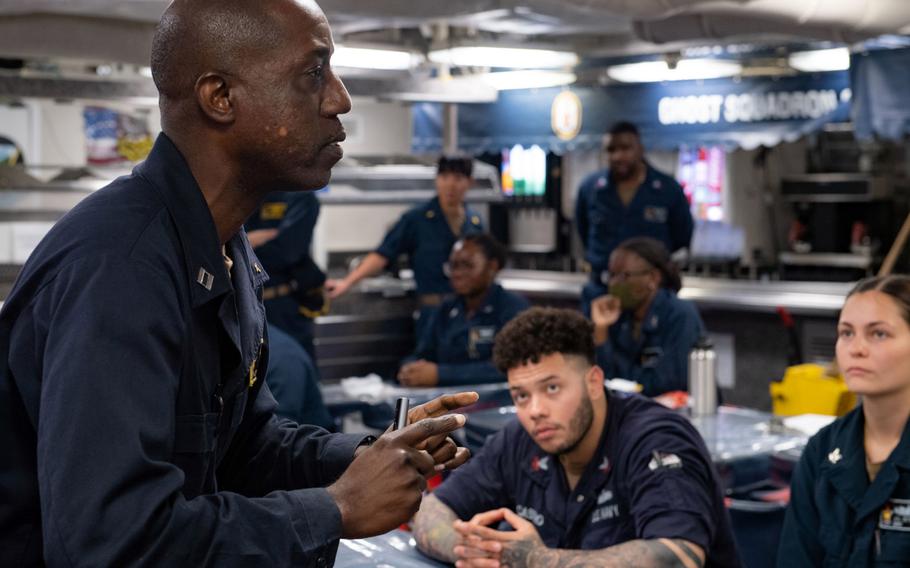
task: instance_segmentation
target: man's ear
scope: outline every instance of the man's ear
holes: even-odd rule
[[[597,400],[603,396],[605,380],[604,371],[596,364],[591,366],[585,378],[588,393],[592,400]]]
[[[212,120],[220,124],[232,124],[235,119],[235,110],[231,95],[231,90],[228,80],[223,76],[213,72],[207,72],[198,78],[195,85],[195,90],[197,102],[203,113]]]

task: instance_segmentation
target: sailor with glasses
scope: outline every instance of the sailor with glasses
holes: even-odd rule
[[[677,298],[676,293],[681,288],[681,281],[665,247],[655,239],[640,237],[627,240],[619,244],[610,256],[609,269],[609,293],[594,299],[591,305],[591,319],[595,325],[594,338],[597,349],[597,362],[603,368],[607,378],[621,377],[642,384],[644,395],[653,396],[676,390],[688,390],[688,354],[704,331],[704,326],[695,306],[690,302]]]

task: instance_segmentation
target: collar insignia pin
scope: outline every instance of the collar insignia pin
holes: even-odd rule
[[[833,464],[837,464],[843,457],[840,448],[836,448],[828,454],[828,458],[829,462]]]
[[[214,276],[203,268],[200,266],[197,276],[197,282],[207,290],[211,291],[213,284]]]

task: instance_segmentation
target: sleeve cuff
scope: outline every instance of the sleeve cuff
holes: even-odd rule
[[[299,506],[299,510],[293,515],[293,522],[294,530],[303,543],[305,548],[313,552],[315,561],[319,557],[326,556],[327,566],[332,564],[337,545],[342,535],[342,522],[340,510],[335,502],[326,489],[322,488],[315,488],[291,491],[290,493]]]
[[[390,262],[395,255],[390,251],[382,247],[374,250],[373,252],[383,257]]]

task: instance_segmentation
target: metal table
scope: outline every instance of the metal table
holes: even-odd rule
[[[365,539],[358,539],[354,540],[342,539],[340,543],[336,559],[335,566],[339,568],[365,568],[369,567],[386,568],[418,568],[451,566],[432,559],[422,554],[416,547],[416,543],[410,532],[395,530],[385,534]]]
[[[364,414],[364,421],[368,426],[378,428],[390,420],[398,397],[408,397],[412,406],[424,403],[443,395],[456,392],[473,391],[480,395],[478,402],[464,410],[477,411],[493,407],[500,407],[511,402],[508,383],[493,383],[487,384],[421,388],[404,387],[392,382],[383,382],[381,390],[376,393],[357,395],[350,394],[339,384],[321,384],[323,400],[330,413],[337,418],[353,412],[360,412]]]

